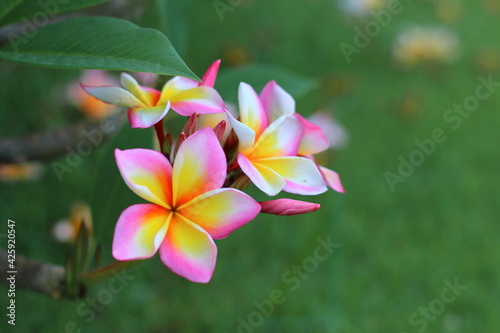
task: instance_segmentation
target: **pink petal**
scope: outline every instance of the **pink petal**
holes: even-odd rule
[[[210,281],[215,267],[217,252],[217,248],[209,234],[197,225],[178,214],[174,214],[168,231],[164,241],[160,248],[160,256],[163,263],[175,273],[193,282],[202,283],[206,283]]]
[[[327,190],[324,180],[315,163],[311,160],[304,157],[288,156],[286,157],[280,157],[261,159],[253,161],[272,170],[285,179],[287,185],[282,189],[286,192],[305,195],[314,195],[322,193]]]
[[[170,109],[170,103],[168,100],[166,105],[160,105],[152,107],[144,108],[132,108],[128,110],[128,118],[132,128],[147,128],[151,127],[164,118]]]
[[[276,200],[267,201],[263,202],[259,202],[262,208],[261,212],[264,213],[278,215],[286,215],[290,216],[312,212],[320,208],[319,204],[301,201],[289,199],[278,199]]]
[[[147,105],[145,104],[131,93],[124,89],[119,87],[95,86],[88,86],[82,85],[82,87],[87,93],[96,98],[104,102],[115,105],[120,106],[124,106],[129,108],[142,107],[147,107]]]
[[[323,151],[329,148],[330,144],[325,134],[322,129],[318,126],[307,120],[300,115],[295,113],[295,117],[300,120],[304,128],[304,131],[301,143],[298,152],[299,155],[304,155],[315,154]]]
[[[242,82],[239,86],[238,95],[239,107],[240,121],[244,124],[251,128],[256,134],[258,136],[262,133],[267,126],[268,122],[265,112],[259,97],[251,86],[247,84]]]
[[[252,163],[246,156],[240,153],[237,158],[238,164],[242,170],[258,188],[268,195],[273,196],[277,194],[285,187],[286,183],[284,179],[278,174],[274,171],[269,168],[262,165],[256,163]]]
[[[322,175],[327,184],[334,190],[340,193],[345,193],[345,191],[341,182],[340,179],[339,174],[334,171],[327,168],[323,167],[320,166],[319,168]]]
[[[299,120],[292,115],[284,115],[272,123],[262,134],[255,144],[255,146],[251,154],[251,159],[255,159],[280,156],[293,156],[297,155],[298,150],[303,131],[303,127]]]
[[[191,221],[197,224],[210,234],[212,238],[217,239],[227,237],[231,232],[255,218],[260,210],[259,204],[249,196],[238,190],[226,188],[211,191],[197,197],[177,209],[177,212]]]
[[[295,102],[292,96],[283,89],[274,81],[270,81],[263,89],[260,94],[260,98],[268,118],[270,122],[271,122],[277,119],[281,116],[287,114],[295,114]]]
[[[169,99],[171,102],[171,108],[181,115],[186,116],[190,116],[195,113],[202,114],[208,114],[225,112],[224,103],[222,99],[215,89],[208,87],[202,87],[198,87],[187,90]]]
[[[166,157],[157,151],[146,149],[137,149],[131,149],[122,151],[118,149],[115,150],[115,156],[119,170],[124,180],[131,190],[144,199],[169,209],[172,198],[171,189],[172,166]]]
[[[177,76],[168,81],[164,86],[161,91],[160,100],[169,100],[173,98],[179,94],[185,91],[199,86],[199,82],[188,78]]]
[[[225,155],[217,138],[211,128],[204,128],[190,136],[182,143],[175,158],[173,169],[173,203],[177,207],[206,192],[216,189],[221,188],[225,180],[227,167]]]
[[[168,228],[172,213],[166,209],[160,206],[152,204],[138,204],[129,207],[123,211],[118,220],[115,230],[112,247],[113,257],[118,260],[130,260],[150,258],[154,255],[164,240]]]
[[[330,149],[340,149],[346,146],[348,142],[349,138],[347,131],[331,114],[326,111],[318,111],[309,117],[310,122],[317,125],[322,129],[328,140],[330,144]]]
[[[202,78],[201,84],[200,85],[202,86],[213,87],[215,83],[219,68],[221,61],[222,60],[216,60],[216,61],[212,63],[205,73]]]

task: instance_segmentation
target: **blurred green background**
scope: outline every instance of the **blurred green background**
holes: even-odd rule
[[[330,192],[310,199],[323,205],[319,212],[293,217],[262,215],[217,244],[219,251],[216,271],[209,285],[194,284],[173,274],[155,257],[128,271],[135,278],[91,319],[77,310],[86,300],[56,300],[21,289],[16,292],[17,316],[15,329],[5,324],[6,285],[0,285],[2,315],[1,332],[64,332],[71,321],[83,332],[498,332],[500,328],[499,184],[500,92],[495,91],[456,129],[443,119],[444,112],[474,93],[480,76],[500,81],[500,5],[495,0],[465,1],[401,1],[402,10],[348,63],[339,45],[344,42],[354,45],[355,27],[363,28],[373,17],[353,17],[342,11],[338,2],[317,0],[286,1],[266,0],[221,1],[232,9],[224,12],[222,21],[212,1],[197,0],[176,3],[157,1],[132,3],[128,19],[142,25],[164,30],[185,61],[199,76],[214,59],[223,59],[218,86],[224,99],[235,102],[237,82],[246,81],[260,89],[265,81],[273,77],[297,98],[297,111],[306,116],[319,109],[328,110],[345,126],[351,139],[344,149],[321,156],[326,165],[339,172],[347,194]],[[126,125],[111,141],[97,149],[59,183],[49,161],[41,178],[35,182],[0,183],[1,247],[6,248],[7,218],[17,221],[17,253],[62,265],[70,246],[56,243],[50,234],[54,223],[69,214],[73,201],[82,200],[91,203],[96,237],[103,246],[104,262],[111,262],[110,248],[115,223],[122,209],[141,201],[124,184],[113,161],[113,148],[150,147],[152,132],[129,129]],[[84,116],[64,100],[65,87],[81,75],[75,71],[36,68],[1,62],[0,111],[1,137],[28,134],[76,122]],[[448,26],[460,39],[460,55],[451,64],[420,64],[408,69],[396,64],[390,50],[400,31],[410,23]],[[397,173],[400,155],[407,159],[417,147],[414,141],[428,139],[435,128],[442,128],[448,138],[403,182],[396,183],[393,192],[386,181],[385,172]],[[315,269],[291,283],[281,277],[285,272],[314,254],[319,238],[329,237],[340,246]],[[286,300],[267,317],[254,304],[266,303],[275,288],[282,291]],[[467,287],[450,303],[440,302],[447,281],[456,280]],[[107,283],[90,288],[87,296],[95,298]],[[427,320],[420,311],[434,305]]]

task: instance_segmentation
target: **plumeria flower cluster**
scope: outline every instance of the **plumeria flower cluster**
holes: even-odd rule
[[[239,116],[231,114],[214,87],[220,61],[216,61],[209,68],[200,82],[181,77],[175,77],[166,83],[161,91],[139,85],[130,74],[122,74],[122,87],[83,87],[89,94],[105,102],[128,107],[129,120],[133,128],[155,127],[160,150],[140,149],[114,150],[119,171],[128,187],[139,196],[149,202],[130,206],[123,211],[117,222],[112,249],[114,258],[121,261],[150,258],[158,251],[163,263],[175,273],[194,282],[205,283],[211,279],[215,267],[217,250],[214,240],[225,238],[233,231],[254,219],[260,212],[279,215],[293,215],[311,212],[319,208],[318,204],[284,198],[258,202],[242,191],[252,183],[269,196],[274,196],[283,191],[296,194],[313,195],[325,192],[328,186],[339,192],[344,192],[337,173],[316,164],[313,155],[329,148],[329,143],[321,128],[296,113],[294,99],[274,81],[268,83],[259,96],[249,84],[241,83],[239,90]],[[189,117],[180,135],[174,139],[170,133],[164,134],[163,119],[170,109],[182,116]]]
[[[407,67],[411,67],[421,63],[449,64],[456,60],[460,50],[460,44],[458,36],[446,27],[442,26],[421,26],[413,25],[406,28],[400,32],[393,46],[392,52],[395,60],[400,64]]]

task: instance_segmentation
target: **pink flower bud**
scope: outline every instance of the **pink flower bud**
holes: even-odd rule
[[[259,202],[261,206],[261,212],[264,213],[278,215],[287,215],[289,216],[303,214],[307,213],[312,212],[320,208],[320,204],[313,203],[290,199],[278,199],[269,201]]]

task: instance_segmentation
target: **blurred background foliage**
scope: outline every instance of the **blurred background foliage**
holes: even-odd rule
[[[135,279],[90,321],[76,311],[83,301],[55,300],[23,290],[16,291],[17,317],[15,332],[63,332],[72,320],[82,332],[237,332],[239,323],[257,309],[253,301],[267,300],[276,287],[284,292],[287,301],[275,307],[274,313],[252,330],[256,332],[418,332],[423,326],[410,324],[410,316],[441,296],[445,279],[468,286],[459,297],[426,323],[425,332],[498,332],[500,325],[500,274],[498,180],[499,154],[500,92],[495,91],[455,130],[442,119],[445,111],[474,93],[480,75],[500,81],[500,7],[495,0],[443,0],[401,1],[402,10],[348,63],[339,45],[344,42],[354,45],[355,26],[362,28],[374,17],[349,14],[335,0],[267,1],[245,0],[228,10],[220,17],[211,0],[119,2],[128,20],[164,31],[190,68],[199,76],[215,58],[223,61],[216,87],[226,100],[235,102],[237,84],[243,80],[260,89],[267,80],[275,79],[296,97],[297,111],[306,116],[319,109],[329,111],[345,126],[351,139],[343,150],[328,153],[321,158],[341,176],[347,194],[331,192],[310,199],[322,204],[321,210],[304,216],[282,217],[263,215],[217,243],[220,252],[213,280],[207,285],[194,284],[173,274],[155,257],[128,271]],[[55,242],[50,234],[54,224],[69,214],[74,201],[85,201],[91,204],[96,239],[103,245],[103,262],[111,262],[110,248],[115,222],[123,209],[139,200],[123,183],[111,154],[114,148],[151,147],[152,131],[130,130],[126,125],[113,139],[90,154],[60,183],[49,161],[44,164],[44,174],[35,182],[0,183],[1,243],[4,248],[8,217],[17,223],[16,253],[62,265],[70,246]],[[81,75],[78,71],[45,69],[0,62],[0,137],[24,135],[73,123],[84,116],[66,100],[66,87]],[[439,64],[421,63],[408,69],[397,64],[391,53],[398,34],[410,24],[447,26],[459,39],[460,50],[455,62]],[[430,138],[433,130],[441,127],[449,138],[392,192],[383,174],[388,171],[397,173],[400,154],[406,159],[417,147],[413,141]],[[294,290],[282,280],[283,273],[312,255],[318,239],[330,237],[341,246]],[[88,296],[95,297],[106,283],[89,289]],[[6,286],[1,284],[2,310],[6,304]],[[7,327],[5,316],[0,327]]]

